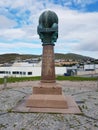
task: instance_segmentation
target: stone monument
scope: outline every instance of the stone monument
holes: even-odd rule
[[[55,43],[58,37],[58,18],[55,12],[49,10],[42,13],[39,18],[39,24],[37,28],[37,31],[39,35],[42,42],[43,49],[42,60],[42,64],[41,81],[35,86],[33,86],[33,94],[30,96],[29,97],[26,102],[26,106],[28,109],[29,107],[31,112],[45,112],[70,113],[78,113],[80,112],[78,108],[77,107],[76,103],[74,101],[71,97],[72,96],[64,96],[62,92],[62,88],[60,84],[56,83],[55,74],[55,69],[54,58],[55,60],[54,53],[54,45],[55,47],[54,41]],[[70,107],[73,106],[74,106],[74,108]]]
[[[43,47],[43,51],[42,64],[42,69],[41,82],[45,83],[47,82],[54,83],[55,81],[55,73],[54,58],[54,44],[55,46],[54,41],[55,43],[58,37],[58,18],[56,14],[54,12],[50,11],[46,11],[44,12],[43,12],[39,19],[39,23],[37,31],[43,44],[42,43]]]

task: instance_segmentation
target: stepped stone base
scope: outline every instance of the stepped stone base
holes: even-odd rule
[[[27,101],[26,104],[27,107],[31,107],[35,108],[33,107],[38,108],[68,108],[67,103],[67,101],[66,101],[64,96],[62,95],[48,95],[44,94],[46,95],[42,94],[34,94],[30,96]]]
[[[25,112],[29,113],[33,112],[31,113],[35,112],[50,113],[57,113],[72,114],[82,114],[82,113],[79,108],[78,106],[72,97],[73,96],[68,95],[66,96],[65,97],[65,101],[67,101],[67,103],[68,107],[66,108],[52,108],[48,107],[50,108],[46,108],[40,107],[41,108],[35,107],[27,107],[26,105],[28,101],[28,99],[30,96],[23,99],[14,107],[12,111],[15,112],[20,112],[24,113],[22,112],[26,113]]]
[[[33,93],[28,99],[26,103],[27,108],[28,107],[43,108],[65,108],[69,107],[67,105],[67,101],[65,99],[64,95],[62,95],[62,89],[60,85],[56,83],[44,83],[40,82],[39,84],[33,87]]]
[[[62,89],[60,85],[56,83],[40,83],[42,82],[39,83],[35,86],[33,88],[33,94],[21,100],[23,101],[19,102],[13,110],[15,112],[38,112],[55,113],[68,113],[81,114],[81,112],[79,108],[78,107],[78,106],[72,97],[73,96],[67,95],[69,96],[64,96],[62,93]]]

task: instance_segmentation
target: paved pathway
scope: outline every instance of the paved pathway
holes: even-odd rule
[[[61,81],[56,81],[62,85],[63,91],[65,95],[72,95],[77,102],[83,113],[83,115],[65,114],[60,114],[36,113],[14,113],[12,112],[12,108],[23,98],[28,94],[31,94],[32,92],[32,86],[36,85],[38,81],[28,81],[30,82],[13,83],[9,84],[8,83],[6,88],[2,89],[4,85],[0,85],[0,130],[98,130],[98,99],[97,82],[91,82],[87,81],[83,82]]]

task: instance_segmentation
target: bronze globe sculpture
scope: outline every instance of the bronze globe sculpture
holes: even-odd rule
[[[43,44],[44,45],[49,44],[53,44],[54,46],[54,41],[55,43],[58,37],[58,18],[55,12],[51,11],[50,12],[49,10],[44,12],[40,15],[39,20],[39,24],[37,28],[37,31],[39,35],[41,40],[42,40]]]

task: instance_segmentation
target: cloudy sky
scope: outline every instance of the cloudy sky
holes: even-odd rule
[[[70,53],[74,53],[92,57],[97,58],[98,58],[98,0],[0,0],[0,54],[9,53],[30,54],[41,54],[42,52],[42,44],[37,33],[38,20],[41,13],[46,10],[51,10],[55,12],[58,16],[59,20],[59,36],[57,41],[55,44],[55,52],[58,53],[65,53],[63,54]]]

